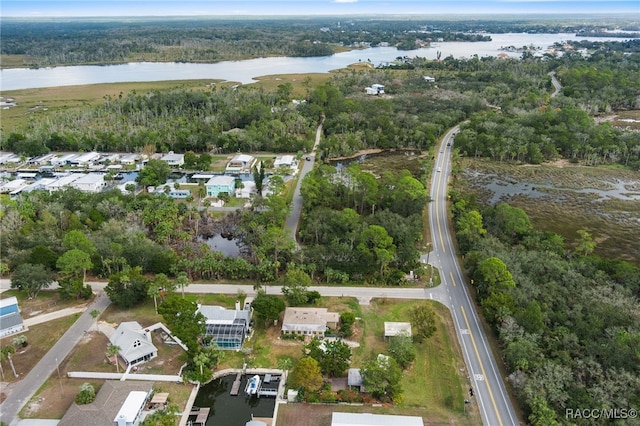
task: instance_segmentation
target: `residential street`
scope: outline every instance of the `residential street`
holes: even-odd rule
[[[86,331],[90,329],[95,322],[90,313],[94,308],[103,312],[111,303],[108,297],[100,290],[96,299],[50,350],[23,379],[12,385],[11,392],[7,395],[7,399],[0,405],[0,419],[12,426],[16,425],[19,420],[17,414],[43,384],[56,370],[57,365],[66,357],[80,340]],[[2,280],[0,286],[6,290],[8,280]]]

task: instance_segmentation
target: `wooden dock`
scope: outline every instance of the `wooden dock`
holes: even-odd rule
[[[203,425],[205,425],[210,412],[210,408],[209,407],[205,407],[201,408],[193,407],[192,411],[190,413],[191,416],[196,416],[196,418],[193,423],[193,425],[205,426]]]
[[[232,396],[236,396],[239,394],[242,374],[239,371],[236,376],[236,378],[232,385],[232,387],[230,391],[230,395]]]

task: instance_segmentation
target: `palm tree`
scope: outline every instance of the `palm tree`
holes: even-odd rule
[[[27,337],[24,335],[19,335],[21,336],[17,336],[13,337],[11,341],[13,346],[17,348],[18,347],[26,347],[27,345]]]
[[[16,351],[15,347],[12,345],[4,345],[1,350],[5,357],[7,357],[9,361],[11,367],[15,378],[18,378],[18,374],[16,372],[11,355],[15,353]]]
[[[119,372],[119,361],[117,357],[119,352],[121,351],[121,347],[120,347],[116,345],[110,344],[107,349],[107,357],[110,359],[115,356],[116,366],[118,374]]]
[[[0,351],[0,374],[2,378],[3,382],[5,378],[4,372],[4,368],[3,370],[2,364],[5,360],[6,358],[6,354],[3,352],[5,351]]]
[[[181,287],[182,292],[182,296],[184,299],[184,288],[190,284],[187,274],[184,272],[180,272],[177,277],[175,281],[176,285]]]
[[[155,310],[155,313],[158,314],[157,302],[157,298],[160,294],[160,287],[153,282],[152,281],[149,285],[147,292],[147,295],[153,298]]]

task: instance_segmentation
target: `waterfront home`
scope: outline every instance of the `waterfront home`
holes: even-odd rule
[[[125,361],[127,365],[133,365],[144,362],[149,361],[157,356],[157,348],[153,345],[150,331],[142,328],[138,322],[134,321],[121,323],[113,334],[109,339],[114,346],[120,347],[119,355]]]
[[[239,174],[244,174],[251,173],[254,167],[258,167],[258,163],[256,158],[250,155],[244,154],[237,154],[228,162],[225,171],[226,173]]]
[[[133,380],[123,381],[105,380],[92,403],[80,405],[73,402],[57,425],[60,426],[96,425],[119,426],[117,419],[126,420],[136,419],[140,420],[139,415],[153,390],[153,382]],[[139,396],[129,398],[132,393]]]
[[[95,162],[100,158],[100,154],[96,152],[90,152],[81,154],[71,159],[70,164],[81,166],[86,166]]]
[[[66,154],[61,154],[54,157],[50,159],[50,164],[55,167],[61,167],[70,164],[72,160],[78,156],[78,154],[70,153]]]
[[[220,349],[238,350],[241,349],[245,339],[250,331],[251,309],[241,309],[238,301],[234,309],[226,309],[220,306],[216,306],[198,305],[198,312],[202,313],[206,319],[205,323],[206,329],[204,337]]]
[[[238,198],[249,199],[253,195],[257,194],[257,188],[255,182],[251,181],[243,181],[240,187],[236,188],[235,193],[235,197]]]
[[[233,195],[236,185],[236,180],[233,176],[223,175],[219,175],[213,177],[207,181],[205,185],[206,191],[208,197],[218,197],[221,193],[225,193],[229,195],[229,196]]]
[[[84,192],[91,192],[95,193],[100,191],[104,188],[106,184],[104,178],[104,174],[100,173],[89,173],[84,175],[77,179],[73,180],[70,184],[70,186]]]
[[[160,161],[161,160],[165,162],[170,166],[175,168],[176,167],[182,167],[184,164],[184,154],[176,154],[172,151],[169,152],[169,153],[160,157]]]
[[[284,334],[292,334],[316,337],[323,337],[325,333],[330,329],[335,329],[339,321],[339,314],[334,312],[328,312],[327,308],[291,307],[287,307],[285,311],[281,331]]]
[[[293,169],[297,168],[297,162],[294,156],[292,155],[283,155],[281,156],[277,156],[274,162],[274,167],[275,169],[282,168],[289,168]]]

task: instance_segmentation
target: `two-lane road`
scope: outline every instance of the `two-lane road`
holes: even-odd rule
[[[455,127],[446,134],[436,160],[430,188],[431,202],[429,206],[429,217],[433,249],[428,262],[439,268],[443,287],[446,292],[447,304],[451,309],[459,341],[463,351],[474,396],[466,395],[472,404],[477,401],[484,424],[490,426],[518,425],[519,422],[508,395],[502,378],[482,327],[479,322],[475,307],[469,296],[462,271],[458,262],[448,223],[448,182],[451,171],[451,161],[453,145],[453,138],[460,128]]]

